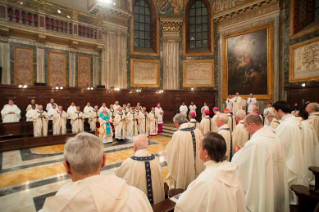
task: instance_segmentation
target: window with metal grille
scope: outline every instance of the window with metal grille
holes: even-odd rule
[[[150,48],[151,46],[150,41],[151,21],[150,9],[146,3],[142,0],[138,0],[134,6],[134,47],[146,48]]]

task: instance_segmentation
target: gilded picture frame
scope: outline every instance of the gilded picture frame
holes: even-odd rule
[[[206,60],[191,60],[183,61],[183,87],[214,87],[214,59],[210,59]],[[201,64],[205,66],[205,64],[209,64],[210,68],[210,73],[205,73],[204,74],[205,70],[202,71],[204,71],[203,74],[207,76],[210,75],[210,78],[208,79],[202,79],[203,83],[197,83],[202,80],[200,78],[198,79],[189,80],[188,77],[189,71],[187,68],[188,65],[193,65],[193,64],[197,65],[197,73],[201,71],[200,68],[200,66]],[[195,83],[191,83],[188,81],[195,81]],[[206,83],[209,79],[210,83]]]
[[[160,87],[160,61],[158,60],[149,60],[135,59],[131,59],[130,62],[130,81],[131,87]],[[155,75],[156,79],[155,83],[139,83],[135,82],[135,76],[140,73],[135,73],[134,66],[137,64],[135,63],[139,63],[152,64],[150,65],[155,64],[156,66],[155,71],[156,71]]]

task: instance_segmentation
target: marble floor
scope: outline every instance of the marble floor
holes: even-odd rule
[[[11,151],[4,152],[0,152],[0,212],[33,212],[41,209],[47,196],[53,196],[61,186],[70,181],[70,179],[66,174],[62,164],[63,158],[63,153],[64,145],[49,146]],[[109,144],[104,144],[104,152],[107,153],[107,163],[100,173],[107,175],[113,174],[114,170],[127,158],[134,155],[132,142],[129,139],[124,142],[119,142],[115,141]],[[170,139],[170,137],[158,136],[150,137],[150,141],[148,150],[153,153],[159,158],[162,168],[164,180],[167,174],[167,164],[163,152]]]

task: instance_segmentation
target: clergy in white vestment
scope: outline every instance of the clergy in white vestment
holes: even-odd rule
[[[179,111],[180,113],[184,113],[186,117],[188,112],[188,107],[186,106],[184,102],[183,101],[181,106],[180,104]]]
[[[58,108],[58,104],[56,104],[54,99],[52,98],[51,97],[50,101],[46,106],[46,110],[48,113],[51,108],[52,110],[53,105],[56,105],[56,108]]]
[[[122,108],[120,107],[117,112],[114,119],[115,133],[115,139],[122,140],[124,140],[126,136],[126,117],[122,110]]]
[[[208,107],[206,102],[204,102],[204,105],[201,109],[201,113],[203,118],[204,116],[204,111],[207,110],[209,111],[209,107]]]
[[[210,116],[209,117],[210,112],[209,110],[205,110],[204,112],[205,116],[202,119],[200,123],[200,127],[202,134],[206,134],[207,132],[211,132],[212,130],[212,124]]]
[[[84,131],[84,115],[80,110],[80,106],[78,106],[77,105],[76,110],[72,115],[71,117],[72,133],[79,133],[83,131]]]
[[[253,95],[253,93],[250,93],[250,96],[246,101],[248,107],[247,108],[247,113],[253,112],[254,105],[255,107],[257,103],[257,101],[256,99]]]
[[[36,111],[37,109],[38,111],[38,104],[35,103],[35,99],[31,99],[31,101],[29,105],[27,106],[26,111],[27,112],[33,108],[34,105]]]
[[[123,104],[122,111],[126,116],[127,113],[127,108],[126,104]]]
[[[149,135],[149,125],[148,112],[147,112],[145,107],[143,107],[141,113],[140,111],[138,117],[139,133],[147,136]]]
[[[166,147],[165,152],[165,156],[167,160],[168,168],[168,174],[166,178],[166,181],[170,189],[180,188],[185,190],[190,183],[204,170],[204,164],[199,155],[199,142],[201,134],[200,130],[197,129],[189,124],[184,114],[181,113],[176,115],[173,119],[175,126],[177,130],[173,135],[171,140]]]
[[[236,126],[236,122],[235,113],[234,115],[231,113],[230,113],[229,109],[226,108],[224,111],[224,112],[227,116],[229,120],[228,123],[229,127],[231,132],[233,132],[233,130]]]
[[[213,110],[214,115],[211,120],[212,124],[212,132],[217,132],[218,128],[216,121],[216,119],[220,113],[219,110],[219,108],[218,107],[214,107]]]
[[[309,103],[306,108],[307,113],[308,111],[309,117],[309,123],[315,128],[313,129],[317,132],[316,133],[319,140],[319,104],[317,103]]]
[[[89,118],[90,114],[93,110],[93,108],[90,104],[90,102],[87,102],[87,104],[84,108],[83,112],[84,114],[84,118]]]
[[[151,111],[148,115],[149,123],[149,135],[151,136],[155,136],[157,135],[158,127],[158,120],[157,120],[158,118],[156,113],[155,112],[155,108],[153,107],[152,106]]]
[[[37,110],[35,105],[33,105],[32,108],[27,111],[26,116],[26,121],[29,122],[33,122],[33,117],[35,113],[38,109]]]
[[[291,185],[303,185],[307,187],[309,186],[308,181],[308,174],[303,153],[302,140],[302,127],[301,120],[290,114],[291,110],[288,103],[284,101],[278,101],[273,105],[275,114],[278,120],[282,120],[280,124],[276,130],[276,134],[280,139],[283,145],[285,152],[286,159],[286,163],[288,170],[288,181],[289,189]],[[290,190],[289,194],[289,198],[290,204],[297,204],[297,198],[294,193]]]
[[[53,135],[58,135],[62,134],[62,135],[66,134],[67,131],[66,130],[67,117],[68,117],[67,113],[64,111],[62,106],[59,106],[57,110],[57,113],[53,115]]]
[[[108,109],[106,105],[106,103],[102,103],[102,105],[98,110],[99,114],[100,113],[104,110],[102,109],[106,109],[108,112]]]
[[[191,104],[189,106],[189,112],[194,112],[196,116],[196,112],[197,106],[193,103],[195,102],[191,102]]]
[[[51,108],[49,110],[48,112],[47,110],[48,114],[49,120],[53,120],[53,115],[57,114],[57,109],[58,109],[57,105],[53,104]]]
[[[264,120],[264,124],[265,126],[269,126],[270,125],[270,121],[269,123],[267,116],[268,118],[268,114],[272,112],[273,108],[272,109],[272,104],[273,103],[269,102],[263,112]]]
[[[132,108],[130,103],[127,103],[126,109],[126,113],[130,112],[131,110],[132,112]]]
[[[231,113],[233,108],[233,103],[232,98],[233,98],[231,94],[228,95],[230,96],[226,99],[225,103],[227,110],[228,108]]]
[[[141,190],[129,185],[122,179],[114,175],[101,175],[101,169],[105,166],[107,158],[105,153],[103,151],[103,144],[99,138],[91,134],[83,132],[68,140],[64,148],[64,160],[63,164],[66,170],[66,173],[71,177],[71,182],[68,182],[62,186],[54,196],[46,198],[42,211],[43,212],[87,212],[91,211],[106,212],[151,212],[153,211],[149,202],[146,196]]]
[[[258,115],[259,115],[259,116],[263,123],[263,117],[261,113],[259,111],[259,107],[258,106],[254,106],[253,109],[253,111],[251,112],[253,112]]]
[[[148,198],[151,205],[156,204],[160,202],[165,200],[164,185],[161,165],[158,158],[147,150],[148,144],[148,138],[144,135],[140,135],[133,140],[133,147],[135,154],[131,157],[125,160],[118,169],[115,170],[115,175],[125,180],[129,185],[137,188],[144,192],[144,193]]]
[[[89,117],[90,129],[92,131],[96,131],[97,125],[99,126],[100,125],[96,123],[99,123],[99,117],[100,113],[103,112],[103,110],[107,111],[107,108],[103,108],[101,106],[100,110],[102,108],[101,112],[100,112],[100,111],[97,105],[96,105],[90,113]]]
[[[43,106],[39,104],[38,109],[34,114],[33,119],[34,137],[47,136],[48,130],[48,123],[49,119],[48,118],[48,114],[43,110]]]
[[[236,146],[244,147],[245,143],[249,140],[249,134],[245,128],[244,121],[245,115],[246,117],[246,112],[243,110],[238,110],[236,114],[236,120],[238,123],[232,133],[233,141],[233,146],[232,150],[234,155]]]
[[[115,104],[113,106],[115,111],[119,111],[117,110],[122,106],[119,105],[119,101],[115,101]]]
[[[68,119],[71,119],[72,114],[76,111],[76,107],[74,102],[73,101],[69,107],[68,107],[67,111]]]
[[[251,113],[244,119],[244,125],[246,126],[246,130],[252,135],[249,141],[248,140],[244,147],[236,146],[237,153],[233,156],[232,162],[237,164],[238,168],[238,173],[244,189],[247,211],[254,212],[289,212],[289,207],[288,180],[285,155],[284,147],[279,139],[268,127],[264,127],[262,122],[257,114]]]
[[[223,136],[225,140],[227,147],[226,155],[228,161],[231,161],[232,155],[233,155],[231,149],[233,149],[232,141],[232,137],[230,129],[228,125],[228,120],[229,122],[228,116],[225,114],[222,113],[218,115],[216,119],[216,123],[218,127],[217,133]]]
[[[108,114],[107,109],[103,109],[99,116],[98,120],[99,124],[98,134],[101,139],[103,142],[104,143],[109,143],[113,142],[113,134],[111,124],[111,117],[109,113]]]
[[[273,132],[275,132],[277,128],[280,124],[279,120],[277,120],[274,114],[274,110],[272,107],[272,109],[268,111],[267,119],[269,124],[268,128],[269,127]]]
[[[163,120],[163,116],[164,112],[160,105],[160,103],[158,103],[156,108],[155,109],[156,115],[157,113],[158,121],[158,133],[162,133]]]
[[[232,100],[233,109],[232,113],[233,111],[233,114],[236,114],[237,111],[242,109],[242,103],[243,105],[242,100],[241,96],[240,98],[238,91],[235,96]]]
[[[1,110],[2,122],[4,123],[19,122],[19,121],[21,117],[21,110],[16,106],[18,105],[13,104],[13,100],[9,99],[8,102],[8,104],[4,105],[3,109]]]
[[[199,121],[198,123],[196,119],[196,114],[194,112],[190,112],[188,117],[189,121],[188,123],[192,125],[191,126],[196,128],[200,130],[201,130],[200,125]]]
[[[226,158],[226,144],[222,136],[216,133],[212,132],[204,135],[199,142],[200,147],[199,148],[200,159],[203,161],[206,168],[188,187],[186,191],[180,196],[175,207],[175,212],[209,212],[213,211],[228,212],[246,212],[244,192],[237,172],[237,168],[236,164],[228,162]]]
[[[138,115],[135,110],[135,107],[130,107],[131,110],[127,113],[126,118],[126,123],[127,133],[126,138],[128,139],[132,139],[138,136]]]

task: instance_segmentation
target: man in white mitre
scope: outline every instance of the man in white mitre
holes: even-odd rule
[[[162,133],[163,120],[163,116],[164,112],[160,105],[160,103],[158,103],[156,108],[155,109],[155,113],[157,114],[158,120],[158,133]]]
[[[272,105],[272,104],[273,103],[269,102],[268,101],[267,106],[264,110],[263,112],[264,120],[264,124],[265,126],[269,126],[270,124],[270,122],[268,120],[268,114],[273,110]]]
[[[190,183],[204,170],[204,163],[200,160],[199,149],[199,142],[201,134],[200,130],[192,126],[188,123],[186,118],[184,114],[181,113],[176,115],[173,119],[175,126],[177,130],[173,135],[171,140],[166,147],[165,151],[165,155],[167,160],[168,168],[168,174],[166,178],[166,181],[170,189],[180,188],[185,190]]]
[[[58,106],[58,104],[56,104],[53,98],[51,98],[49,103],[48,103],[46,107],[46,111],[49,112],[50,109],[52,109],[53,105],[56,105],[56,109]]]
[[[203,118],[204,116],[204,111],[207,110],[209,111],[209,107],[208,107],[206,102],[204,102],[204,105],[201,109],[201,113]]]
[[[202,119],[200,123],[200,127],[202,134],[204,134],[208,132],[211,132],[212,130],[212,124],[211,120],[209,116],[210,112],[209,110],[205,110],[204,112],[205,116]]]
[[[303,185],[307,187],[309,186],[308,181],[308,174],[307,169],[304,158],[302,146],[302,127],[301,120],[290,114],[291,110],[288,103],[284,101],[277,101],[273,106],[275,114],[278,120],[282,120],[280,124],[276,130],[276,134],[280,139],[283,145],[285,152],[286,159],[286,163],[288,170],[288,181],[289,189],[291,185]],[[297,198],[293,191],[289,190],[289,198],[290,204],[297,204]]]
[[[43,212],[67,212],[71,211],[82,212],[96,211],[103,212],[137,212],[151,212],[153,211],[147,198],[141,190],[127,184],[126,181],[114,175],[101,175],[101,168],[105,167],[107,155],[102,151],[104,147],[102,141],[97,137],[91,134],[83,132],[68,140],[64,148],[64,160],[63,164],[67,173],[70,177],[71,181],[62,186],[56,194],[55,196],[46,198],[42,211]]]
[[[190,102],[192,103],[189,105],[189,112],[194,112],[196,116],[196,110],[197,108],[195,104],[194,106],[194,102]]]
[[[99,116],[100,114],[103,110],[104,110],[108,111],[107,110],[106,108],[103,108],[101,106],[102,110],[100,113],[100,111],[98,107],[97,105],[96,105],[93,110],[93,112],[92,110],[89,117],[90,129],[91,131],[95,131],[96,129],[97,122],[99,122]]]
[[[186,118],[188,110],[188,109],[186,105],[185,106],[185,102],[182,102],[182,104],[179,108],[179,112],[182,113],[186,114],[185,115]]]
[[[102,103],[102,105],[98,110],[99,114],[100,113],[104,110],[102,109],[106,109],[108,111],[109,110],[106,105],[106,103]]]
[[[232,144],[232,138],[230,129],[228,125],[228,120],[229,122],[228,116],[225,114],[222,113],[218,115],[216,119],[216,123],[218,127],[217,133],[223,136],[225,140],[227,147],[226,155],[228,161],[231,161],[232,155],[233,155],[231,149],[233,149]]]
[[[119,101],[115,101],[115,104],[113,106],[115,111],[119,111],[117,110],[122,106],[119,105]]]
[[[68,119],[71,119],[72,114],[75,113],[76,109],[75,103],[73,101],[69,107],[68,107],[67,111]]]
[[[84,115],[80,110],[80,106],[78,106],[77,105],[76,110],[72,115],[71,117],[72,133],[74,133],[75,134],[84,131]]]
[[[201,123],[197,122],[196,118],[196,114],[194,112],[190,112],[188,116],[189,121],[188,123],[193,127],[198,128],[201,132],[200,124]]]
[[[139,133],[144,135],[147,136],[149,135],[149,125],[148,112],[146,111],[146,107],[143,107],[141,112],[139,112],[138,119],[139,129]]]
[[[226,108],[224,111],[228,118],[229,119],[228,124],[231,132],[233,132],[233,130],[236,126],[236,122],[235,115],[231,114],[229,110],[229,109]]]
[[[90,102],[87,102],[87,104],[84,108],[83,112],[84,114],[84,118],[89,118],[90,114],[93,110],[92,105],[91,107]]]
[[[232,96],[230,93],[229,96],[226,100],[225,103],[227,110],[228,108],[230,112],[232,112],[233,106]]]
[[[123,162],[119,168],[115,170],[115,175],[125,180],[128,184],[137,188],[144,192],[144,193],[148,198],[151,205],[156,204],[160,202],[165,200],[164,187],[162,169],[158,159],[151,153],[147,150],[148,144],[148,138],[144,135],[138,135],[133,141],[133,149],[135,153],[132,157],[128,158]]]
[[[151,111],[148,115],[149,123],[149,135],[152,136],[156,136],[157,134],[158,126],[157,122],[158,124],[158,118],[156,113],[155,112],[155,108],[153,107],[152,106]]]
[[[233,109],[232,113],[233,111],[233,114],[236,114],[237,111],[242,109],[242,98],[240,97],[238,91],[235,96],[232,100]]]
[[[9,99],[8,102],[8,104],[4,105],[3,109],[1,110],[1,114],[3,123],[19,122],[19,121],[21,117],[21,111],[13,102],[13,100]]]
[[[43,106],[39,104],[38,109],[34,114],[33,119],[34,137],[47,136],[48,130],[48,123],[49,119],[48,118],[48,114],[43,110]]]
[[[56,114],[53,115],[53,135],[58,135],[62,134],[62,135],[66,134],[66,124],[68,115],[67,114],[64,110],[63,112],[63,107],[61,106],[59,106]]]
[[[257,105],[257,101],[255,97],[254,98],[253,93],[250,93],[250,96],[246,101],[248,107],[247,109],[247,113],[253,112],[254,105],[255,106]]]
[[[135,107],[129,107],[132,109],[127,113],[126,120],[127,133],[126,138],[128,139],[132,139],[138,136],[138,115],[135,110]]]
[[[38,109],[36,109],[36,105],[33,105],[32,108],[27,111],[26,116],[26,121],[29,122],[33,122],[33,117],[35,113]]]
[[[48,112],[47,110],[48,114],[49,120],[53,120],[53,115],[57,114],[57,109],[58,109],[56,105],[54,103],[51,108],[49,110]]]
[[[119,107],[117,112],[115,116],[114,122],[115,130],[115,139],[120,140],[124,140],[126,136],[126,117],[124,113],[123,112],[121,107]]]
[[[226,152],[226,144],[222,136],[216,133],[212,132],[204,135],[199,142],[199,149],[200,159],[203,161],[206,168],[188,187],[186,191],[180,196],[175,207],[175,212],[207,212],[211,211],[232,212],[236,211],[239,212],[246,212],[244,192],[237,172],[237,168],[236,164],[228,162],[225,154]]]
[[[216,121],[217,118],[219,114],[220,114],[219,109],[218,107],[214,107],[213,110],[214,115],[212,119],[211,118],[212,126],[212,132],[217,132],[218,128]]]
[[[236,146],[239,146],[240,148],[244,147],[245,143],[249,140],[249,134],[245,128],[244,121],[245,116],[246,118],[246,112],[243,110],[238,110],[236,114],[236,122],[238,122],[233,132],[232,133],[233,148],[232,149],[233,155],[235,152]]]
[[[319,104],[314,102],[313,103],[309,103],[306,108],[307,113],[308,111],[309,116],[308,121],[309,119],[309,123],[315,128],[313,129],[317,132],[316,133],[319,140]]]
[[[288,181],[284,146],[276,135],[268,128],[263,126],[263,123],[257,114],[251,113],[244,119],[244,124],[251,137],[244,147],[237,146],[236,150],[237,150],[232,160],[238,167],[238,173],[244,188],[247,211],[256,212],[267,212],[271,211],[276,212],[289,212],[289,206]]]
[[[26,111],[27,112],[33,108],[34,105],[36,111],[37,109],[38,111],[38,104],[35,103],[35,99],[31,99],[31,101],[29,105],[27,106]]]

